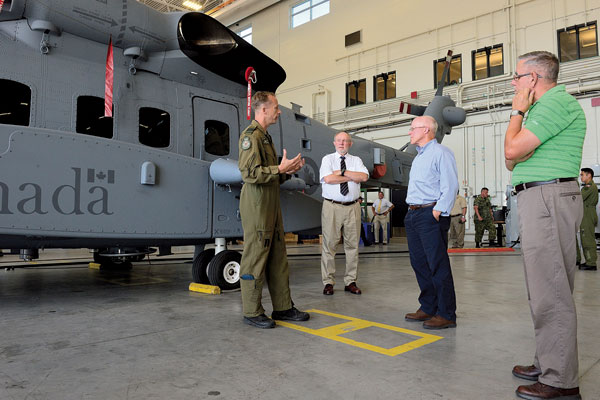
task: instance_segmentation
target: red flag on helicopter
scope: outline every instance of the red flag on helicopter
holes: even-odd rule
[[[4,4],[4,0],[0,0],[0,13],[2,12],[3,4]]]
[[[110,37],[108,49],[107,54],[106,64],[105,81],[105,111],[104,115],[107,117],[112,117],[113,95],[114,66],[113,59],[113,52],[112,37]]]

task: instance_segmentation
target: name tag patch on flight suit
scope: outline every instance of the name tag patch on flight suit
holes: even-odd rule
[[[251,145],[251,142],[250,137],[247,136],[242,139],[242,141],[241,146],[243,150],[247,150],[250,149]]]

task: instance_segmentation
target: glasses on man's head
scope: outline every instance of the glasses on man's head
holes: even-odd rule
[[[429,128],[426,126],[417,126],[413,127],[411,126],[409,130],[409,132],[411,132],[417,129],[424,128]]]
[[[513,76],[513,80],[518,80],[522,77],[533,74],[535,72],[531,71],[533,72],[523,73],[525,74],[519,74],[515,73]],[[544,77],[536,73],[537,77],[540,78],[544,78]]]

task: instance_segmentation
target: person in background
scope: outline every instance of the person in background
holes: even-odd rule
[[[584,213],[580,228],[581,243],[585,260],[585,263],[581,264],[581,256],[579,246],[577,244],[577,256],[576,260],[580,270],[584,270],[597,271],[597,251],[595,233],[595,229],[598,222],[598,217],[596,212],[596,208],[598,201],[598,190],[597,186],[593,181],[593,177],[594,171],[590,168],[582,168],[580,175],[582,186],[581,190],[584,207]]]
[[[451,218],[450,227],[450,239],[452,243],[452,248],[464,248],[464,243],[465,227],[467,206],[465,198],[458,192],[455,201],[455,202],[450,214]]]
[[[496,245],[496,230],[494,226],[493,211],[492,213],[491,202],[489,196],[489,191],[487,187],[483,187],[481,190],[481,194],[475,198],[474,203],[475,238],[476,248],[480,248],[483,235],[486,229],[488,232],[489,244],[490,248]]]
[[[374,217],[374,221],[373,225],[374,233],[375,243],[379,243],[379,230],[381,226],[383,234],[382,241],[383,245],[387,245],[388,235],[389,218],[389,214],[394,207],[394,205],[386,199],[385,199],[382,191],[378,191],[378,199],[374,201],[372,205],[372,209]]]

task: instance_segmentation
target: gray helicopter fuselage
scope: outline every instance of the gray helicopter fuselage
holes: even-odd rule
[[[240,184],[217,184],[211,179],[210,166],[217,159],[237,160],[239,135],[249,123],[246,118],[246,87],[200,66],[178,48],[176,36],[177,22],[182,14],[160,14],[134,1],[13,1],[0,14],[0,88],[18,84],[20,95],[29,93],[29,102],[21,101],[26,116],[17,123],[0,119],[0,248],[51,248],[179,245],[207,243],[216,238],[237,238],[243,235],[239,212]],[[304,182],[304,190],[281,190],[285,231],[311,230],[320,227],[321,194],[319,180],[319,165],[323,156],[333,151],[333,129],[283,106],[279,121],[268,129],[278,153],[303,154],[307,165],[295,175]],[[370,171],[385,164],[384,175],[370,180],[367,186],[406,187],[412,156],[356,137],[351,153],[360,157]],[[107,44],[111,34],[114,42],[114,77],[112,133],[103,137],[96,136],[93,126],[85,124],[87,101],[97,104],[104,99]],[[15,93],[5,93],[2,97],[12,97]]]

